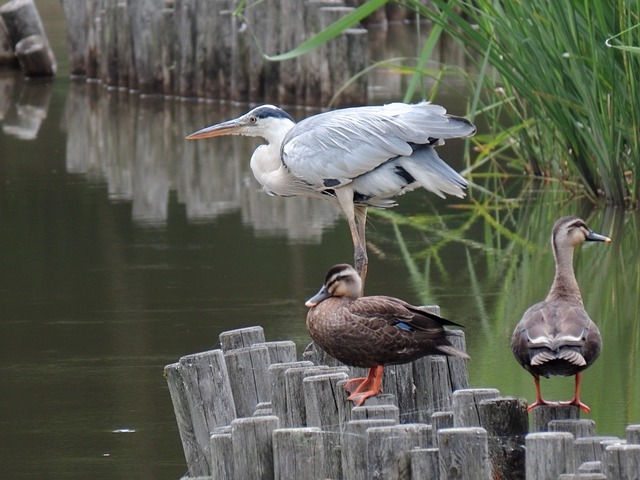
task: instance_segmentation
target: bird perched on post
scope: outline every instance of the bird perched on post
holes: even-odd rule
[[[451,344],[447,338],[457,333],[445,330],[443,325],[459,325],[397,298],[385,296],[361,296],[361,279],[353,267],[347,264],[337,264],[330,269],[319,292],[304,304],[310,308],[306,321],[307,329],[312,339],[326,352],[346,365],[370,369],[367,378],[351,379],[344,387],[351,396],[347,398],[359,406],[368,398],[380,393],[384,366],[407,363],[428,355],[450,355],[468,359],[468,355]]]
[[[555,276],[550,290],[545,300],[530,307],[524,314],[514,331],[511,342],[511,349],[518,362],[533,375],[536,389],[536,401],[528,407],[528,412],[538,405],[557,405],[559,402],[547,402],[541,396],[539,376],[568,376],[575,375],[575,391],[573,400],[561,404],[576,405],[586,412],[590,411],[589,407],[580,401],[580,392],[581,372],[593,363],[601,352],[602,342],[600,332],[585,310],[573,266],[573,254],[575,247],[587,241],[611,242],[610,238],[592,231],[582,219],[572,216],[565,216],[556,221],[552,231],[551,241],[555,260]]]
[[[325,198],[339,205],[345,213],[354,245],[354,259],[356,268],[364,281],[368,264],[365,239],[367,207],[392,207],[396,205],[394,198],[406,192],[422,187],[442,197],[446,194],[463,198],[467,182],[436,154],[434,147],[443,144],[445,139],[468,137],[476,132],[475,126],[465,119],[447,114],[443,107],[426,102],[414,104],[394,103],[388,105],[356,107],[330,111],[309,117],[297,123],[284,110],[272,105],[260,106],[237,118],[202,129],[185,138],[198,139],[227,135],[262,136],[268,143],[257,147],[251,158],[250,165],[255,177],[268,194],[282,196],[303,196]]]

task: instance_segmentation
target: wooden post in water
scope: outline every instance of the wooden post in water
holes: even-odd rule
[[[587,437],[591,437],[595,435],[595,422],[590,419],[576,419],[572,420],[550,420],[547,425],[548,432],[558,432],[558,431],[571,433],[576,438]]]
[[[224,354],[225,361],[228,372],[238,418],[252,415],[258,403],[271,401],[271,386],[268,371],[269,359],[268,348],[263,345],[259,347],[253,346],[227,350]]]
[[[182,357],[178,364],[165,366],[165,375],[168,383],[185,453],[192,476],[207,475],[210,470],[210,433],[213,428],[229,425],[235,417],[235,406],[223,354],[221,349]]]
[[[15,55],[14,46],[10,39],[8,30],[1,16],[0,17],[0,66],[17,66],[17,60]],[[0,111],[0,119],[3,117]]]
[[[640,424],[634,424],[632,425],[628,425],[626,429],[626,439],[628,444],[640,444]]]
[[[395,420],[387,419],[370,419],[368,420],[354,420],[348,422],[345,429],[342,434],[342,467],[344,480],[368,480],[367,454],[368,450],[367,435],[367,429],[375,427],[391,426],[396,424]]]
[[[573,437],[570,433],[562,432],[538,432],[527,435],[525,440],[526,450],[526,479],[557,479],[559,475],[566,473],[573,473],[575,468]]]
[[[478,427],[464,427],[460,428],[443,429],[438,431],[439,461],[440,480],[491,480],[491,465],[489,459],[487,433],[485,429]]]
[[[453,421],[454,427],[466,427],[481,426],[479,414],[479,405],[484,400],[498,398],[500,394],[499,390],[488,388],[480,388],[476,389],[464,389],[455,391],[452,398],[453,408]]]
[[[53,76],[56,72],[56,60],[47,38],[38,10],[33,0],[12,0],[0,6],[0,15],[3,19],[10,45],[14,48],[24,74],[28,77],[37,76]]]
[[[605,451],[603,461],[604,473],[608,479],[623,480],[640,480],[640,445],[634,444],[617,444],[608,446]]]
[[[222,332],[219,337],[221,348],[224,352],[235,349],[251,346],[258,343],[265,343],[264,329],[259,326],[254,326],[252,327],[248,327]]]
[[[309,368],[314,366],[312,362],[308,361],[300,361],[298,362],[288,362],[270,365],[268,369],[271,386],[271,398],[273,414],[282,420],[282,427],[286,427],[285,419],[288,417],[290,407],[288,403],[288,399],[286,393],[286,379],[285,375],[287,370],[291,368],[304,367]]]
[[[492,475],[495,480],[525,480],[525,437],[528,432],[528,422],[527,405],[525,400],[511,397],[500,397],[498,398],[482,400],[478,406],[480,422],[481,426],[487,430],[488,438],[489,454],[492,466]]]
[[[270,480],[274,479],[273,431],[279,427],[279,418],[274,416],[260,416],[247,418],[239,418],[231,422],[231,433],[233,446],[234,472],[236,478],[241,479]]]
[[[436,477],[439,473],[439,461],[438,457],[439,451],[437,448],[415,448],[410,451],[411,471],[411,480],[422,480]]]
[[[231,426],[226,426],[213,429],[210,439],[211,465],[211,478],[214,480],[234,480],[233,442],[232,441]]]
[[[293,428],[277,429],[273,431],[274,480],[312,480],[325,478],[322,472],[326,472],[325,459],[325,451],[323,447],[323,433],[320,428],[313,427]]]
[[[541,405],[534,408],[532,412],[532,432],[541,432],[548,431],[548,423],[552,420],[574,420],[579,419],[580,413],[579,407],[572,405]]]
[[[407,429],[402,425],[395,425],[391,426],[373,427],[367,429],[367,465],[368,473],[367,478],[373,480],[377,479],[384,480],[399,480],[408,478],[410,470],[410,458],[409,453],[411,446],[411,437]]]
[[[615,443],[619,443],[622,441],[616,437],[610,436],[594,436],[592,437],[586,437],[576,438],[574,442],[575,458],[577,466],[587,462],[600,462],[602,459],[605,447],[601,444],[604,442]]]

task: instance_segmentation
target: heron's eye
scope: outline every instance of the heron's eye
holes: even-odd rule
[[[257,122],[257,118],[253,116],[252,115],[249,119],[251,123],[255,123]]]

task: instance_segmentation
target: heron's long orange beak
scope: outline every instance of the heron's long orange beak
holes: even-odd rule
[[[237,131],[245,125],[236,119],[228,121],[204,128],[189,135],[185,138],[190,140],[208,138],[219,136],[228,135],[239,133]]]

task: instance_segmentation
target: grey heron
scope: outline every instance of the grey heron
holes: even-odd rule
[[[570,216],[559,218],[553,227],[551,240],[556,266],[555,276],[550,290],[545,300],[530,307],[525,313],[513,332],[511,343],[512,352],[519,363],[534,376],[536,392],[536,401],[528,407],[529,411],[539,405],[558,404],[545,401],[541,396],[539,375],[547,377],[554,375],[563,376],[575,375],[575,389],[574,398],[565,404],[576,405],[587,413],[591,410],[580,401],[580,392],[581,372],[595,361],[602,349],[602,340],[598,328],[585,310],[573,266],[573,254],[575,247],[587,241],[611,242],[610,238],[592,231],[581,218]]]
[[[354,260],[356,269],[364,281],[368,262],[366,249],[365,228],[368,207],[392,207],[396,205],[394,198],[406,192],[422,187],[442,197],[447,194],[463,198],[467,182],[436,154],[434,147],[443,144],[445,139],[472,136],[476,131],[475,125],[463,118],[447,114],[444,107],[424,101],[416,104],[394,103],[381,106],[365,106],[334,110],[308,117],[296,123],[290,115],[280,108],[272,105],[262,105],[235,119],[204,128],[185,137],[189,139],[200,139],[225,135],[261,136],[268,144],[257,147],[251,158],[250,165],[255,177],[268,194],[280,196],[304,196],[324,198],[338,204],[345,213],[354,245]]]

